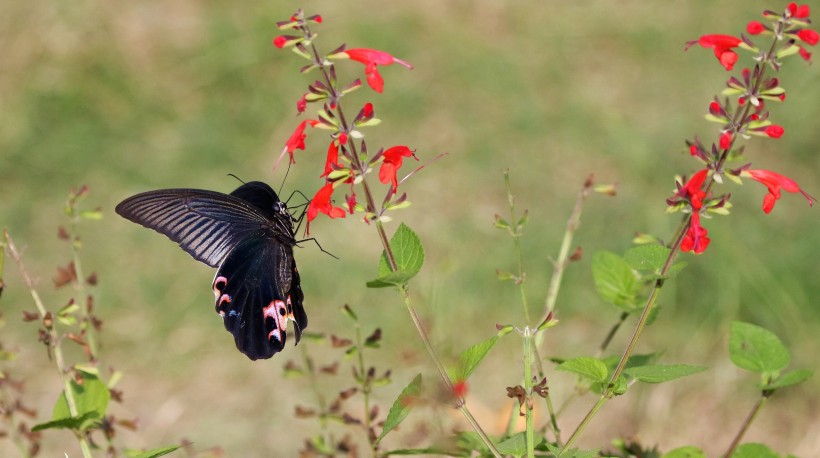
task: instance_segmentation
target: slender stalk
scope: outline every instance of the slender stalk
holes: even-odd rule
[[[534,458],[534,446],[533,403],[533,377],[532,373],[533,353],[533,338],[532,329],[525,327],[523,331],[524,371],[524,389],[527,394],[527,400],[524,407],[525,411],[526,427],[526,440],[527,454],[528,458]]]
[[[617,332],[623,324],[628,317],[630,313],[624,312],[620,316],[618,322],[615,323],[608,333],[599,347],[596,353],[596,357],[601,357],[612,340]]]
[[[321,433],[326,444],[332,444],[332,439],[327,429],[327,414],[328,416],[327,404],[324,396],[319,388],[314,365],[308,354],[307,345],[301,345],[301,351],[302,359],[306,369],[311,390],[313,391],[319,406],[319,420]]]
[[[729,458],[733,453],[743,438],[745,434],[759,413],[772,393],[764,391],[763,394],[752,409],[742,425],[740,429],[727,450],[723,455],[724,458]]]
[[[72,215],[71,222],[70,242],[72,250],[72,258],[76,274],[76,278],[74,285],[79,297],[88,301],[85,291],[85,279],[83,272],[80,256],[80,242],[77,227],[77,217]],[[85,307],[80,309],[84,311],[82,320],[85,333],[85,338],[92,361],[97,361],[98,350],[96,332],[90,316],[90,311],[88,308],[88,302]],[[72,205],[72,212],[76,211]]]
[[[61,346],[61,341],[54,327],[54,323],[49,323],[51,314],[46,309],[23,263],[22,258],[15,245],[8,231],[4,229],[4,238],[10,254],[16,264],[25,284],[28,288],[43,323],[49,336],[49,343],[52,347],[56,367],[63,382],[63,388],[70,415],[74,417],[78,417],[78,410],[71,383],[71,378],[68,374]],[[80,445],[84,458],[92,458],[90,446],[83,432],[75,431],[75,435]]]
[[[362,391],[364,407],[364,424],[365,432],[371,447],[374,456],[376,456],[378,447],[370,433],[372,421],[370,411],[371,380],[367,374],[363,353],[364,347],[361,334],[361,326],[357,320],[355,326],[356,340],[359,371],[363,378],[362,386]]]
[[[510,213],[510,222],[511,228],[510,232],[513,239],[517,262],[517,276],[516,283],[518,284],[524,315],[526,325],[528,326],[530,322],[527,297],[524,285],[525,275],[523,268],[523,261],[522,257],[520,239],[522,235],[522,228],[518,221],[515,210],[515,197],[512,191],[508,169],[504,173],[504,177],[508,200]]]

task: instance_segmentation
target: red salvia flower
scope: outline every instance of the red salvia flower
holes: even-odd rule
[[[326,162],[324,172],[320,177],[323,178],[328,176],[333,170],[333,165],[339,165],[338,161],[339,147],[336,141],[331,141],[328,149]]]
[[[712,48],[717,58],[721,64],[727,71],[731,71],[739,56],[731,49],[738,46],[742,43],[741,39],[733,36],[717,34],[702,35],[697,41],[692,41],[687,43],[686,49],[697,43],[706,48]]]
[[[766,186],[768,190],[768,194],[764,198],[762,210],[767,214],[771,212],[776,202],[781,196],[781,191],[786,191],[792,193],[801,193],[808,201],[811,207],[815,199],[800,188],[798,184],[789,178],[771,171],[750,169],[742,172],[742,175],[750,177]]]
[[[273,41],[273,43],[276,47],[280,49],[284,47],[288,40],[285,36],[277,36]]]
[[[807,18],[810,14],[810,7],[806,4],[798,6],[795,2],[791,2],[787,7],[789,12],[792,17],[801,18]]]
[[[770,125],[765,128],[765,133],[770,137],[776,139],[782,137],[785,131],[783,127],[778,125]]]
[[[766,31],[766,27],[761,23],[757,21],[750,21],[747,25],[747,32],[752,35],[756,35]]]
[[[720,137],[719,144],[720,148],[725,150],[730,148],[732,140],[732,136],[731,132],[724,132]]]
[[[402,166],[403,158],[413,156],[413,152],[406,146],[396,146],[386,149],[383,154],[384,160],[380,168],[379,176],[380,181],[385,184],[391,183],[394,191],[397,189],[397,171]]]
[[[813,46],[817,44],[820,39],[820,34],[813,30],[807,29],[803,29],[795,33],[800,39],[808,44]]]
[[[306,110],[307,102],[306,98],[307,94],[306,92],[297,102],[296,105],[297,109],[297,113],[301,114],[302,113]]]
[[[799,53],[802,58],[807,61],[810,61],[811,59],[812,54],[806,50],[806,49],[801,46],[798,45],[799,49]]]
[[[333,207],[331,203],[331,197],[334,189],[332,183],[327,183],[326,185],[319,189],[309,204],[307,212],[307,219],[308,221],[306,230],[309,234],[309,223],[320,213],[326,214],[331,218],[344,218],[346,214],[344,209],[340,207]]]
[[[701,254],[708,247],[710,240],[707,235],[708,234],[707,230],[700,225],[700,215],[698,212],[694,212],[691,217],[687,231],[681,243],[681,250],[684,252],[694,252],[694,254]]]
[[[304,141],[307,135],[304,132],[307,125],[313,127],[319,122],[315,120],[305,120],[300,123],[286,143],[285,150],[290,156],[290,163],[295,163],[294,156],[294,152],[298,149],[305,150],[305,145]]]
[[[354,48],[346,50],[338,54],[346,54],[350,59],[361,63],[365,65],[365,72],[368,84],[372,89],[379,93],[383,92],[384,81],[378,71],[377,66],[382,65],[386,66],[395,63],[402,65],[408,68],[412,68],[412,64],[396,58],[386,52],[372,49],[362,48]]]
[[[708,169],[702,169],[694,174],[684,185],[679,194],[689,199],[693,212],[696,213],[702,208],[703,200],[705,196],[705,192],[701,189],[708,174]]]

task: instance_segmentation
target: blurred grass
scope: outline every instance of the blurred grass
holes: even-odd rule
[[[199,187],[227,192],[237,185],[227,173],[280,185],[284,174],[270,172],[275,156],[295,125],[294,104],[308,80],[297,72],[301,61],[272,47],[276,21],[289,16],[295,6],[184,1],[34,2],[0,3],[0,158],[0,221],[26,249],[26,260],[55,307],[63,301],[48,281],[55,266],[68,262],[68,248],[55,237],[67,188],[86,183],[92,188],[91,204],[104,208],[106,220],[84,225],[84,269],[99,271],[98,310],[104,321],[105,361],[126,372],[123,415],[141,418],[141,431],[122,440],[130,446],[154,446],[188,437],[201,448],[221,444],[231,456],[291,456],[302,438],[282,437],[282,431],[311,431],[311,422],[293,419],[292,405],[312,402],[300,385],[280,377],[283,362],[298,355],[292,348],[268,362],[249,364],[235,349],[211,308],[210,271],[164,239],[116,217],[112,206],[129,194],[162,187]],[[663,212],[674,174],[690,173],[696,165],[683,150],[683,140],[697,134],[710,139],[715,129],[701,118],[707,104],[727,76],[707,49],[682,50],[684,42],[705,33],[737,33],[764,7],[737,0],[718,3],[575,2],[556,5],[532,2],[338,2],[319,0],[305,7],[324,16],[319,46],[328,51],[339,43],[383,49],[413,63],[416,69],[384,68],[385,95],[360,90],[355,101],[373,101],[383,125],[369,133],[371,149],[383,142],[410,144],[424,158],[450,153],[405,184],[414,205],[396,216],[415,228],[426,245],[427,263],[413,289],[442,352],[454,353],[492,333],[494,323],[521,323],[515,290],[494,280],[494,269],[513,266],[511,242],[492,227],[493,213],[507,214],[501,171],[509,167],[520,206],[532,212],[524,244],[531,304],[542,303],[550,267],[577,190],[590,171],[602,182],[620,182],[618,198],[590,200],[577,238],[587,256],[568,270],[559,300],[561,324],[546,340],[552,355],[573,356],[590,353],[617,316],[594,295],[588,260],[596,249],[625,250],[635,230],[668,237],[677,221]],[[642,351],[666,350],[666,361],[712,365],[713,372],[673,384],[637,390],[614,403],[596,420],[582,444],[602,447],[611,436],[635,434],[666,449],[692,441],[714,454],[722,450],[755,398],[750,379],[727,363],[725,340],[730,319],[748,320],[771,328],[793,348],[795,365],[816,368],[819,284],[817,215],[799,196],[785,195],[771,216],[759,211],[765,190],[753,183],[733,191],[733,215],[708,221],[712,245],[661,296],[662,314],[641,345]],[[398,368],[400,353],[417,362],[384,392],[384,408],[413,372],[430,368],[398,299],[388,291],[365,291],[379,253],[374,232],[354,219],[316,222],[313,227],[323,246],[343,259],[337,262],[309,246],[297,251],[312,331],[350,334],[337,308],[347,302],[373,326],[386,328],[380,363]],[[788,133],[778,141],[751,139],[746,152],[756,166],[781,171],[817,195],[820,138],[817,70],[793,57],[780,75],[789,98],[771,111]],[[776,397],[747,437],[802,456],[820,455],[820,442],[807,433],[818,428],[816,382]],[[3,341],[23,352],[15,371],[29,379],[28,394],[45,419],[60,386],[42,350],[35,345],[35,327],[14,320],[30,303],[13,268],[7,265]],[[488,428],[498,433],[507,404],[503,387],[519,383],[519,343],[508,337],[474,379],[469,401]],[[313,193],[324,159],[322,141],[314,132],[283,187]],[[577,402],[562,427],[572,429],[588,402]],[[554,395],[566,395],[572,380],[554,375]],[[360,66],[340,66],[348,76],[359,75]],[[47,454],[65,449],[52,438]]]

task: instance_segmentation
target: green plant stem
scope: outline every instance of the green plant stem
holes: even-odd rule
[[[730,458],[733,453],[745,435],[745,434],[757,416],[772,393],[764,390],[763,394],[752,409],[742,425],[740,429],[727,450],[723,455],[724,458]]]
[[[623,371],[630,357],[645,326],[650,313],[664,284],[663,279],[659,279],[655,283],[640,317],[626,348],[623,353],[619,362],[614,371],[606,388],[602,393],[600,397],[571,435],[562,449],[561,455],[572,446],[594,416],[612,395],[615,383]],[[683,219],[677,231],[677,236],[671,247],[669,254],[660,273],[663,278],[668,272],[678,252],[685,233],[685,228],[689,223],[691,216]]]
[[[77,216],[73,216],[71,220],[71,240],[68,242],[71,244],[73,261],[76,275],[75,288],[81,299],[89,300],[85,293],[85,278],[83,274],[82,265],[80,258],[80,242],[77,229]],[[93,362],[97,360],[98,351],[96,335],[96,331],[89,315],[91,311],[88,308],[88,301],[86,303],[83,314],[83,320],[85,331],[85,339],[88,345],[90,356]],[[72,206],[72,212],[76,210]]]
[[[533,400],[533,377],[532,373],[533,357],[533,336],[532,329],[525,327],[523,331],[524,371],[524,389],[527,396],[526,405],[524,406],[526,423],[526,445],[528,458],[534,458],[534,435],[533,412],[534,401]]]
[[[319,420],[321,433],[326,444],[332,444],[332,439],[327,429],[327,416],[329,413],[327,410],[327,404],[321,390],[319,389],[314,365],[309,357],[308,352],[307,345],[301,345],[301,352],[303,363],[307,371],[310,387],[316,397],[319,408]]]
[[[623,324],[628,317],[630,313],[624,312],[620,315],[618,322],[615,323],[607,335],[602,342],[598,349],[596,353],[596,357],[601,357],[608,347],[617,332]]]
[[[66,368],[65,362],[61,347],[61,341],[54,327],[54,323],[46,325],[46,318],[51,315],[46,309],[36,289],[32,280],[24,266],[21,256],[16,247],[8,231],[4,229],[4,238],[10,254],[13,260],[14,260],[23,279],[30,292],[41,319],[49,335],[50,345],[52,345],[55,364],[59,374],[63,382],[63,388],[69,412],[72,417],[78,417],[78,411],[76,402],[71,385],[71,379]],[[84,458],[92,458],[89,444],[84,434],[79,431],[75,431],[75,435],[80,445]]]
[[[355,327],[357,351],[359,367],[359,371],[363,378],[361,386],[364,404],[364,423],[365,433],[372,450],[373,456],[377,456],[378,446],[374,439],[370,433],[372,420],[370,412],[370,401],[369,397],[371,392],[370,378],[367,374],[367,370],[364,359],[364,346],[362,340],[360,324],[356,320]]]

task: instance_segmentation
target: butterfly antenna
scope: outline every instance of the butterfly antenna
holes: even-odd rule
[[[246,182],[239,178],[239,177],[232,173],[229,173],[226,175],[232,177],[238,181],[243,184],[246,184]]]
[[[289,161],[288,164],[285,174],[285,175],[280,186],[279,192],[276,194],[280,195],[282,194],[282,190],[285,182],[288,176],[290,170],[291,164]]]
[[[313,241],[318,247],[322,252],[338,260],[339,258],[330,252],[325,250],[320,244],[317,239],[316,239],[312,237],[311,238],[303,239],[296,242],[296,247],[300,243],[308,241]]]

